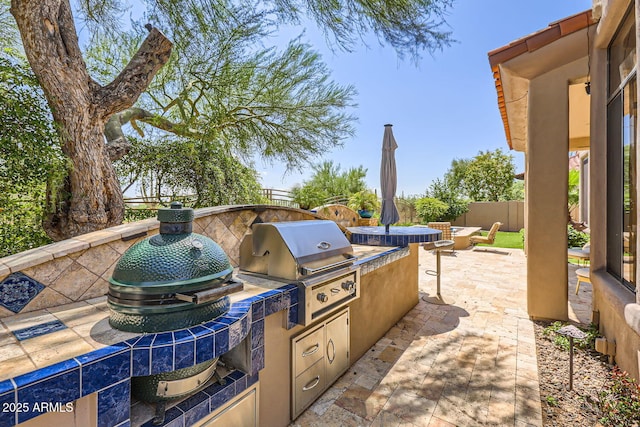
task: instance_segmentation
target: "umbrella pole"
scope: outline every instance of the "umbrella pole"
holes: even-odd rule
[[[389,229],[390,225],[388,224],[386,224],[385,227],[385,233],[387,234],[389,233]]]

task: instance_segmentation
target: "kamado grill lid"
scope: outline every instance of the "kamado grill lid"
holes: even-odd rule
[[[159,209],[158,218],[161,222],[160,233],[137,243],[127,250],[118,262],[110,280],[111,285],[126,286],[131,293],[137,288],[148,289],[147,293],[158,293],[165,289],[174,289],[179,287],[182,292],[192,289],[200,288],[210,283],[228,279],[233,269],[226,254],[217,243],[203,235],[192,233],[193,209],[185,208],[178,202],[173,202],[170,209]]]
[[[230,280],[233,269],[226,254],[219,245],[208,237],[192,232],[193,209],[185,208],[178,202],[172,202],[170,209],[160,209],[157,216],[160,221],[160,233],[140,241],[128,249],[119,260],[109,281],[108,305],[111,310],[110,323],[114,328],[131,332],[153,332],[180,329],[210,320],[225,313],[230,305],[229,294],[242,290],[242,283]]]

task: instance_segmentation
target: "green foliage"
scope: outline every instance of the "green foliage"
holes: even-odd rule
[[[380,203],[376,194],[369,190],[363,190],[358,192],[351,194],[348,201],[348,207],[357,211],[359,210],[374,211],[380,207]]]
[[[568,240],[568,248],[577,247],[582,247],[590,241],[590,235],[584,232],[576,230],[569,224],[567,228]]]
[[[51,239],[47,236],[42,227],[44,192],[42,185],[37,195],[35,191],[30,194],[42,196],[36,201],[21,200],[16,198],[4,198],[0,203],[0,258],[51,243]]]
[[[446,203],[434,198],[425,197],[417,200],[416,203],[416,211],[418,216],[423,224],[430,222],[437,221],[445,215],[449,207]]]
[[[194,138],[222,145],[239,158],[250,158],[256,154],[269,161],[282,161],[292,168],[306,166],[310,158],[321,155],[353,135],[353,117],[346,111],[353,106],[354,87],[336,84],[330,77],[330,72],[318,53],[298,38],[293,40],[283,49],[261,47],[274,27],[266,12],[248,3],[222,4],[218,2],[182,2],[164,1],[153,11],[153,18],[175,44],[169,60],[156,76],[136,105],[145,112],[144,117],[133,118],[146,123],[140,129],[145,132],[154,131],[154,127],[187,138]],[[132,32],[117,35],[115,44],[112,36],[99,38],[89,51],[88,64],[103,84],[112,80],[131,58],[147,32],[141,23],[134,23]]]
[[[299,205],[301,209],[310,209],[321,206],[327,197],[327,193],[321,189],[311,185],[306,185],[304,186],[297,186],[291,189],[292,196],[292,200]]]
[[[616,365],[611,372],[611,381],[610,385],[599,393],[598,406],[602,413],[600,423],[606,426],[637,426],[640,422],[640,388],[634,379],[627,372],[620,370]]]
[[[158,209],[140,208],[125,208],[125,215],[123,222],[127,223],[139,221],[150,218],[158,217],[157,216]]]
[[[452,44],[451,32],[441,30],[446,25],[445,18],[453,4],[453,0],[415,0],[388,4],[383,7],[378,3],[367,0],[345,0],[328,3],[320,0],[302,1],[293,0],[286,2],[274,2],[281,17],[290,22],[298,23],[306,14],[311,17],[324,32],[326,36],[334,40],[341,49],[351,50],[368,32],[373,32],[381,43],[387,43],[393,47],[401,58],[406,54],[416,59],[420,57],[421,51],[434,52]]]
[[[524,201],[525,197],[525,190],[524,181],[520,180],[515,180],[513,183],[510,193],[507,198],[507,200]]]
[[[16,51],[6,50],[0,53],[0,257],[5,256],[47,244],[51,242],[42,227],[45,201],[44,183],[55,178],[64,168],[64,161],[44,98],[36,80],[26,62]]]
[[[309,209],[323,205],[327,199],[337,196],[342,196],[348,199],[353,194],[366,189],[365,178],[367,170],[361,166],[344,171],[341,170],[341,166],[335,164],[331,161],[326,161],[312,166],[314,173],[310,179],[304,182],[302,186],[293,187],[292,191],[293,200],[305,209]]]
[[[464,186],[467,193],[470,198],[475,201],[495,201],[508,200],[511,196],[514,179],[515,168],[512,155],[503,153],[501,149],[493,151],[481,152],[469,162],[464,173]]]
[[[552,396],[548,395],[550,396],[546,396],[545,400],[549,406],[553,406],[554,407],[558,406],[558,400],[556,397]]]
[[[498,231],[496,234],[495,240],[493,244],[485,244],[479,243],[478,246],[488,246],[498,248],[504,248],[523,249],[523,236],[521,232],[510,232]],[[485,236],[489,233],[482,230],[481,235]]]
[[[431,184],[426,193],[427,197],[438,199],[449,206],[444,214],[437,218],[437,221],[452,221],[459,217],[468,211],[468,201],[465,200],[460,192],[460,188],[456,183],[457,178],[452,178],[451,175],[445,175],[444,181],[437,179]]]
[[[543,335],[552,341],[558,347],[565,351],[569,351],[570,342],[568,338],[557,333],[559,329],[569,324],[565,322],[556,321],[543,329]],[[595,348],[595,340],[599,335],[598,326],[592,323],[587,328],[577,327],[588,335],[583,339],[574,339],[574,347],[584,350],[590,350]]]
[[[173,137],[166,137],[156,141],[136,140],[129,155],[114,163],[122,185],[134,182],[140,183],[143,195],[160,200],[160,196],[168,196],[174,198],[179,195],[194,194],[196,198],[191,207],[199,207],[232,204],[262,203],[264,200],[255,170],[242,164],[231,154],[219,145],[195,139],[185,140],[177,140]]]
[[[466,171],[468,167],[472,160],[468,159],[453,159],[450,167],[446,173],[445,172],[444,180],[447,185],[455,189],[462,194],[464,186]]]
[[[577,170],[570,170],[568,176],[568,207],[570,211],[577,207],[579,203],[579,192],[580,172]]]

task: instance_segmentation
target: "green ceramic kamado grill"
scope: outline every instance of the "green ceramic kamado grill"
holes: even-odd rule
[[[242,284],[231,280],[233,269],[226,254],[217,243],[205,236],[192,232],[193,209],[185,208],[178,202],[173,202],[170,208],[159,209],[160,232],[135,244],[125,252],[118,262],[110,280],[108,302],[111,313],[109,321],[112,327],[123,331],[143,333],[148,332],[160,332],[185,328],[210,320],[227,312],[230,304],[228,294],[242,290]]]
[[[217,243],[205,236],[192,232],[194,213],[193,209],[185,208],[178,202],[172,202],[169,208],[158,209],[158,218],[160,225],[159,234],[147,238],[137,243],[127,250],[119,260],[109,281],[108,305],[111,311],[109,322],[113,328],[134,333],[155,333],[187,328],[216,318],[226,313],[230,307],[229,294],[242,291],[243,283],[231,279],[233,269],[226,254]],[[140,400],[157,404],[155,424],[162,423],[166,401],[187,396],[203,388],[214,374],[218,358],[213,359],[179,370],[152,375],[132,378],[132,394]]]

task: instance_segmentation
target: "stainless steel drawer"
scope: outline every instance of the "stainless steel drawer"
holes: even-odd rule
[[[321,359],[313,365],[295,379],[293,409],[295,416],[299,415],[308,405],[321,395],[325,388],[325,381],[324,364],[322,359]]]
[[[316,330],[298,340],[294,341],[294,356],[295,360],[294,365],[295,367],[294,376],[297,376],[306,370],[312,365],[323,358],[325,349],[324,340],[324,328],[321,326]]]

